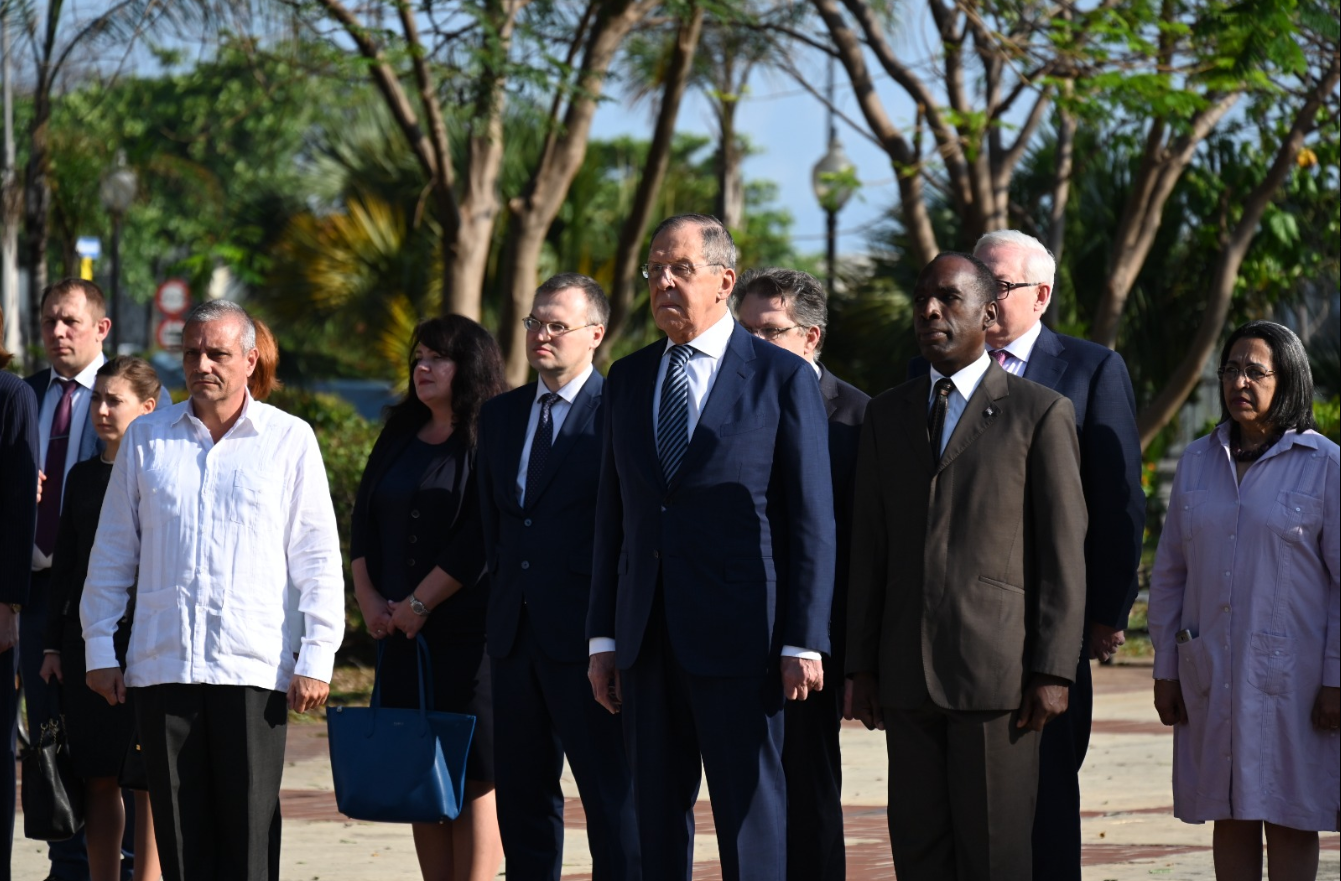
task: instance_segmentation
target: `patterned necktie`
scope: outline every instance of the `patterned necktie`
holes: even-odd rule
[[[58,530],[66,462],[72,418],[73,394],[78,383],[57,377],[56,382],[61,385],[62,394],[53,414],[44,471],[46,478],[43,488],[42,499],[38,507],[38,520],[36,534],[36,545],[43,555],[50,556],[54,550]]]
[[[552,407],[561,397],[556,393],[547,393],[539,398],[538,402],[541,406],[541,413],[531,448],[528,462],[525,494],[523,504],[531,501],[538,486],[539,479],[543,473],[552,447],[553,435],[553,424],[551,416]]]
[[[1004,349],[991,350],[991,355],[1003,369],[1005,369],[1007,357],[1009,353]]]
[[[668,352],[669,359],[662,389],[656,438],[658,455],[666,482],[670,481],[678,469],[688,445],[688,398],[689,388],[685,365],[695,350],[688,344],[671,346]]]
[[[942,378],[935,384],[935,394],[930,415],[929,430],[933,465],[938,465],[941,459],[942,439],[948,406],[948,397],[954,386],[953,382],[948,378]]]

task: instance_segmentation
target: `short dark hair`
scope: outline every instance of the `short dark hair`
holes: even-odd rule
[[[746,271],[737,283],[732,295],[733,302],[738,307],[747,295],[755,295],[769,299],[776,298],[782,299],[792,320],[802,327],[818,327],[822,331],[816,352],[821,350],[827,336],[827,294],[822,284],[813,276],[803,271],[783,268],[766,268]]]
[[[653,241],[664,231],[673,231],[691,223],[700,229],[703,255],[707,262],[735,270],[737,259],[737,250],[732,236],[729,230],[721,220],[711,215],[693,214],[680,214],[663,220],[655,229],[652,236]]]
[[[47,285],[42,292],[39,304],[39,310],[44,309],[45,304],[50,297],[61,296],[75,292],[82,292],[85,296],[88,307],[95,321],[100,320],[106,316],[106,298],[100,287],[92,281],[73,277],[67,277]]]
[[[596,324],[608,325],[611,309],[606,293],[594,279],[580,273],[568,272],[554,275],[541,284],[536,290],[535,298],[552,295],[571,288],[576,288],[582,291],[587,301],[588,313],[588,321]]]
[[[1272,353],[1273,372],[1276,379],[1276,389],[1266,416],[1267,423],[1280,431],[1295,430],[1300,432],[1317,428],[1313,413],[1314,386],[1309,359],[1301,341],[1293,331],[1281,324],[1264,320],[1254,320],[1241,326],[1231,333],[1222,348],[1219,365],[1224,368],[1234,344],[1243,338],[1256,338],[1264,341]],[[1225,401],[1223,383],[1220,384],[1220,396],[1222,407],[1221,424],[1232,418]]]
[[[126,355],[121,355],[106,361],[96,372],[96,376],[110,378],[123,377],[130,386],[133,392],[140,401],[158,400],[162,387],[160,379],[154,368],[146,361],[137,357]]]
[[[412,375],[416,364],[414,351],[420,345],[452,360],[456,367],[451,390],[455,429],[465,435],[472,450],[476,444],[479,412],[484,403],[506,389],[501,351],[493,336],[478,323],[461,315],[453,314],[427,319],[416,326],[409,343],[408,363]],[[418,399],[414,383],[411,378],[404,398],[387,410],[387,426],[415,427],[427,422],[431,414],[427,406]]]
[[[984,305],[993,302],[997,299],[997,284],[995,276],[983,261],[969,253],[953,251],[942,251],[924,267],[923,272],[932,265],[943,259],[950,258],[958,258],[973,264],[975,283],[972,290],[979,298],[979,304]]]

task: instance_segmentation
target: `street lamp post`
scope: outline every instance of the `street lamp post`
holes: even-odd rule
[[[847,156],[837,135],[834,109],[834,61],[832,56],[828,59],[826,98],[829,106],[827,132],[828,138],[826,154],[815,164],[812,173],[812,185],[815,195],[826,215],[826,288],[831,295],[835,286],[837,235],[837,216],[854,191],[855,183],[852,177],[855,168]]]
[[[103,178],[100,189],[100,198],[105,208],[112,215],[111,268],[111,346],[113,355],[119,354],[120,335],[119,318],[120,283],[120,240],[123,217],[133,202],[138,188],[138,179],[135,171],[126,165],[124,151],[118,150],[114,166]]]

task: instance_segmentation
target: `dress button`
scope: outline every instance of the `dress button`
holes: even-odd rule
[[[413,544],[417,542],[417,536],[413,535],[408,536],[408,543]]]
[[[416,562],[414,558],[407,558],[407,566],[414,567]]]
[[[1223,612],[1229,612],[1231,609],[1230,605],[1227,604],[1222,607]]]
[[[523,521],[524,525],[524,526],[529,527],[532,525],[532,521],[529,517]]]
[[[660,558],[660,554],[659,550],[654,550],[652,554],[655,560]]]
[[[1228,578],[1231,577],[1231,572],[1227,569],[1224,573],[1224,577]]]
[[[410,516],[415,519],[417,519],[420,517],[420,513],[416,508],[410,512]]]
[[[1229,534],[1229,539],[1230,541],[1234,541],[1236,537],[1234,534]]]
[[[1301,512],[1301,508],[1297,506],[1293,509],[1297,512]]]
[[[520,565],[523,570],[527,570],[531,567],[529,561],[522,561]]]

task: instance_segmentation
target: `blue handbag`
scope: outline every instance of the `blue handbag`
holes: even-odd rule
[[[352,819],[385,822],[434,823],[456,819],[462,809],[466,762],[477,719],[471,715],[436,711],[432,708],[433,685],[428,646],[422,635],[417,637],[419,680],[419,709],[382,708],[379,675],[384,647],[379,641],[377,675],[369,708],[335,707],[327,713],[329,748],[338,810]]]

